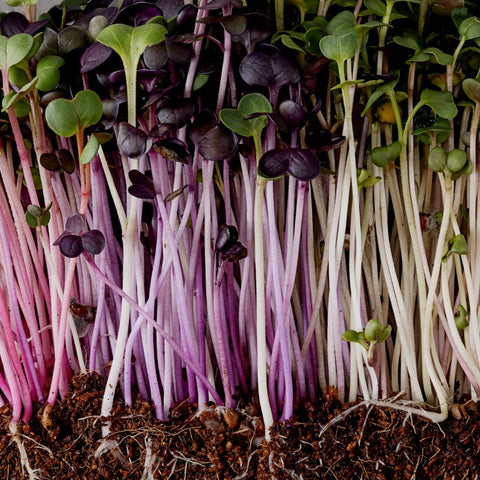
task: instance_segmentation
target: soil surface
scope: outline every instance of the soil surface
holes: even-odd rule
[[[85,375],[73,378],[70,395],[52,409],[53,425],[48,429],[42,426],[40,406],[28,425],[20,425],[19,430],[30,464],[39,479],[74,479],[78,480],[123,479],[218,479],[222,480],[261,479],[369,479],[463,479],[467,480],[480,479],[480,406],[472,401],[454,405],[449,419],[439,424],[394,408],[379,407],[363,402],[343,404],[338,400],[335,390],[329,387],[318,400],[304,405],[287,424],[274,424],[268,445],[264,440],[264,429],[256,405],[240,403],[238,410],[231,411],[211,406],[198,415],[194,406],[185,402],[172,409],[170,422],[158,422],[149,404],[138,399],[131,409],[118,400],[111,418],[111,433],[103,442],[101,428],[107,419],[99,417],[103,388],[100,378]],[[10,409],[0,410],[0,479],[12,480],[29,478],[20,461],[19,449],[8,429]]]

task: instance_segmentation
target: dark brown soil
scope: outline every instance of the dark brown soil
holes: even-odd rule
[[[40,423],[41,408],[28,425],[21,425],[20,432],[32,468],[37,471],[38,478],[88,480],[111,479],[238,479],[348,479],[480,479],[480,415],[477,403],[469,402],[455,406],[449,419],[440,424],[391,408],[380,408],[358,403],[342,405],[338,400],[334,389],[328,389],[318,401],[306,404],[288,424],[275,424],[269,444],[264,443],[263,426],[256,408],[251,404],[234,411],[211,407],[200,414],[187,402],[177,406],[171,413],[171,423],[157,422],[150,406],[139,399],[133,408],[128,408],[119,400],[111,418],[112,432],[105,443],[101,439],[102,420],[99,416],[102,394],[102,383],[97,377],[81,376],[73,379],[71,394],[52,410],[53,427],[47,431]],[[29,477],[22,469],[18,448],[8,431],[9,411],[6,407],[1,411],[0,438],[0,479],[19,480]]]

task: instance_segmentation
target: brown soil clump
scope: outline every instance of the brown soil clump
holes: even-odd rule
[[[232,412],[213,405],[198,415],[194,406],[186,402],[176,406],[168,423],[158,421],[151,406],[138,399],[133,407],[127,407],[119,398],[110,418],[112,434],[102,442],[101,428],[105,420],[99,416],[103,387],[100,379],[95,376],[78,376],[73,379],[70,395],[52,409],[53,427],[47,431],[41,424],[41,408],[27,425],[21,425],[19,429],[31,466],[39,479],[111,480],[162,479],[268,480],[353,479],[383,480],[392,479],[480,479],[480,415],[477,403],[471,402],[456,405],[449,419],[439,424],[394,408],[381,408],[366,404],[341,404],[331,388],[316,402],[305,404],[288,423],[276,423],[272,429],[270,443],[265,443],[263,425],[256,408],[251,404]],[[19,451],[8,430],[10,410],[6,407],[1,411],[0,438],[0,478],[8,480],[22,480],[29,477],[21,465]]]

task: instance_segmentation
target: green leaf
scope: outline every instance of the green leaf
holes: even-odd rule
[[[480,37],[480,19],[477,17],[469,17],[462,21],[459,28],[459,34],[467,40],[475,39]]]
[[[207,83],[209,79],[209,75],[205,74],[197,74],[194,79],[193,86],[193,91],[197,91],[203,87]]]
[[[100,143],[99,142],[95,135],[91,135],[91,136],[84,148],[80,156],[79,160],[80,164],[88,164],[95,156],[97,154]]]
[[[379,167],[383,167],[389,163],[394,160],[399,156],[402,149],[402,145],[400,141],[396,141],[389,145],[377,147],[372,150],[372,161],[375,165]]]
[[[362,116],[373,106],[375,102],[381,98],[384,95],[394,94],[394,88],[398,82],[398,78],[390,82],[386,83],[379,86],[370,96],[362,112]]]
[[[338,89],[347,88],[353,85],[361,86],[364,82],[365,84],[364,80],[347,80],[345,81],[337,84],[333,87],[331,89],[332,91]],[[373,85],[374,84],[378,84],[379,83],[374,81]]]
[[[348,330],[343,333],[342,338],[342,339],[347,341],[351,343],[357,343],[361,345],[368,351],[368,343],[366,342],[365,335],[363,331],[359,332],[354,330]]]
[[[355,31],[361,38],[367,32],[370,30],[375,29],[382,27],[386,27],[391,28],[391,25],[375,20],[373,20],[368,22],[356,25],[355,30]]]
[[[231,130],[238,134],[242,136],[249,137],[253,136],[254,132],[250,122],[245,120],[243,115],[235,109],[222,109],[219,113],[220,120]]]
[[[340,36],[330,35],[322,38],[319,43],[320,49],[324,56],[341,64],[346,60],[352,58],[360,48],[360,42],[358,36],[352,33],[348,33]]]
[[[449,119],[454,117],[457,115],[458,111],[453,98],[452,94],[449,92],[436,91],[428,89],[424,89],[421,94],[420,101],[424,104],[430,106],[434,110],[436,114],[443,118]]]
[[[467,155],[465,151],[460,149],[453,149],[447,153],[446,158],[446,164],[448,168],[451,172],[457,172],[461,171],[464,167],[467,161]]]
[[[96,92],[89,90],[83,90],[76,95],[73,100],[61,99],[56,99],[49,103],[46,109],[45,114],[48,125],[56,134],[65,137],[69,137],[77,133],[82,129],[95,124],[99,122],[103,113],[103,108],[102,103]]]
[[[357,23],[355,16],[351,11],[345,10],[336,15],[326,26],[326,33],[330,35],[341,36],[345,34],[353,33]]]
[[[357,169],[357,184],[359,189],[362,188],[367,188],[372,186],[379,182],[383,178],[376,176],[372,176],[365,167],[361,169]]]
[[[246,95],[242,97],[238,104],[237,110],[245,117],[251,115],[255,113],[272,113],[273,111],[272,106],[269,101],[264,95],[257,93],[252,93]],[[256,119],[252,119],[251,121]]]
[[[304,37],[306,44],[306,48],[308,52],[313,54],[319,56],[321,55],[321,51],[319,45],[321,39],[324,35],[323,29],[315,27],[310,29],[306,32]]]
[[[140,56],[148,46],[151,46],[162,42],[165,38],[167,31],[165,27],[157,23],[148,23],[134,28],[132,33],[131,42],[131,48],[134,48],[137,53]]]
[[[380,0],[364,0],[363,5],[369,10],[366,12],[362,12],[362,14],[365,13],[372,13],[378,16],[379,17],[384,17],[386,13],[386,4]]]
[[[83,90],[76,95],[72,101],[75,107],[79,121],[80,126],[83,128],[93,125],[99,122],[103,113],[103,105],[97,93],[91,90]]]
[[[468,314],[466,309],[461,305],[459,305],[458,308],[458,314],[455,315],[455,323],[458,330],[462,330],[468,327],[469,323],[467,317]]]
[[[414,63],[412,62],[421,63],[427,62],[430,60],[430,56],[422,51],[418,51],[418,52],[408,59],[408,63]]]
[[[288,48],[304,53],[304,49],[299,46],[291,37],[287,35],[283,35],[281,38],[282,43]]]
[[[14,104],[14,112],[16,117],[21,118],[25,117],[29,114],[31,110],[30,103],[24,98],[19,98]]]
[[[111,48],[123,59],[129,57],[130,53],[130,44],[132,33],[134,27],[122,24],[115,24],[107,27],[99,33],[96,39],[99,42]]]
[[[28,56],[34,45],[34,40],[31,35],[20,33],[8,38],[1,36],[0,45],[0,69],[8,68],[20,62]]]
[[[429,55],[432,62],[435,63],[442,65],[447,65],[451,64],[453,60],[453,56],[449,54],[446,54],[439,49],[435,47],[424,48],[423,52]]]
[[[8,79],[10,83],[10,84],[15,85],[15,86],[20,88],[22,87],[29,82],[29,79],[24,69],[20,68],[17,66],[13,66],[9,68],[8,75]]]
[[[475,78],[465,78],[462,83],[462,87],[466,95],[472,100],[477,103],[480,103],[480,81]]]
[[[393,38],[393,42],[400,46],[402,46],[406,48],[412,49],[415,51],[419,51],[422,49],[419,38],[416,34],[405,34],[401,36],[396,36]]]
[[[365,338],[372,343],[381,343],[385,341],[391,333],[392,328],[389,324],[385,327],[376,319],[373,318],[368,321],[365,327]]]
[[[412,134],[415,135],[420,135],[426,133],[432,132],[445,133],[449,134],[451,130],[449,120],[439,117],[437,117],[432,125],[416,129]],[[441,141],[437,143],[442,143]]]
[[[121,58],[126,68],[136,68],[139,59],[146,47],[154,45],[164,41],[167,31],[164,26],[157,23],[148,23],[137,27],[133,27],[125,24],[116,24],[108,26],[98,34],[96,40],[103,44],[112,48]]]
[[[460,234],[450,239],[448,243],[449,247],[446,253],[442,257],[442,262],[446,262],[451,254],[456,253],[460,255],[464,255],[468,254],[468,246],[465,237],[461,234]]]
[[[242,136],[250,137],[260,133],[264,129],[268,122],[267,116],[263,115],[249,119],[244,118],[248,116],[257,113],[272,113],[272,106],[266,97],[258,93],[252,93],[242,97],[239,103],[237,109],[224,109],[219,112],[219,116],[221,120],[228,128]]]
[[[45,116],[48,126],[58,135],[64,137],[69,137],[75,135],[80,129],[79,121],[75,107],[72,102],[66,99],[59,98],[54,100],[47,105],[45,112]]]
[[[39,206],[31,204],[27,206],[27,210],[25,216],[26,221],[29,227],[34,228],[42,226],[47,226],[50,220],[50,209],[52,205],[52,201],[44,208],[40,208]]]
[[[38,79],[34,78],[28,83],[24,85],[21,89],[16,92],[11,92],[6,96],[2,100],[2,112],[7,110],[19,100],[25,96],[29,93],[34,89]]]
[[[48,55],[41,58],[38,62],[36,72],[38,79],[37,88],[41,91],[49,91],[54,89],[57,85],[60,79],[60,75],[59,68],[64,65],[65,61],[61,57],[53,55]]]
[[[443,147],[437,146],[430,150],[428,157],[428,164],[430,169],[435,172],[443,172],[447,164],[447,155]]]

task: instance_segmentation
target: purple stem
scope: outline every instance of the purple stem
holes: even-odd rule
[[[112,290],[130,305],[132,309],[136,311],[142,318],[152,324],[157,331],[173,349],[177,355],[195,374],[198,378],[206,387],[212,396],[215,402],[221,405],[222,403],[221,399],[213,386],[199,369],[197,365],[193,362],[181,346],[161,327],[158,324],[152,317],[119,287],[112,282],[99,270],[97,265],[93,261],[87,254],[83,253],[88,263],[98,277],[109,286]]]

